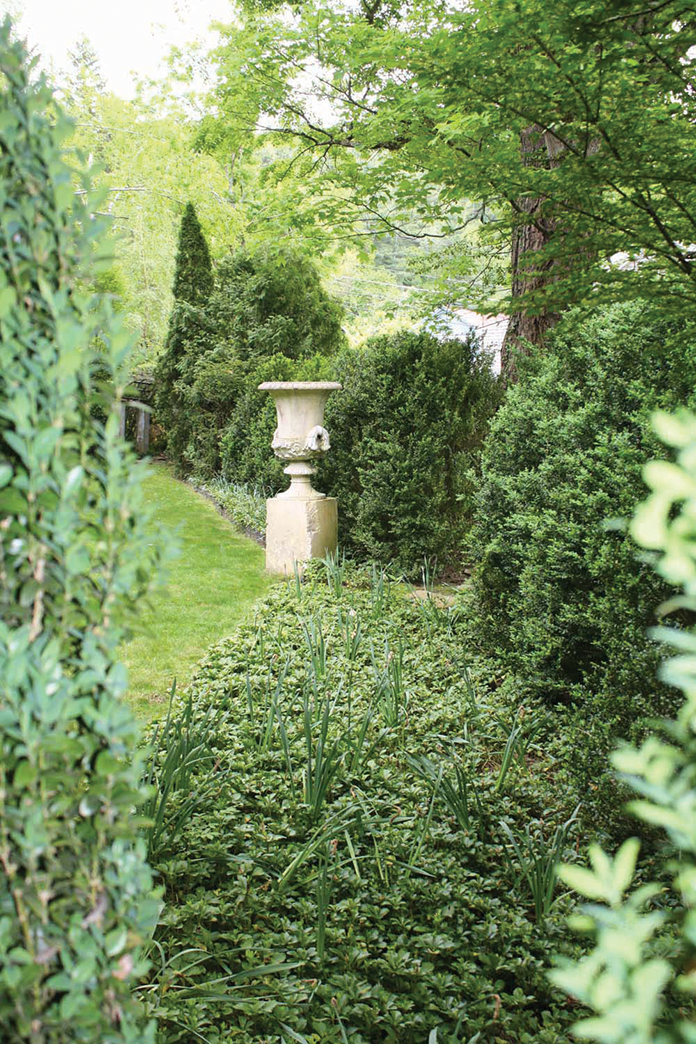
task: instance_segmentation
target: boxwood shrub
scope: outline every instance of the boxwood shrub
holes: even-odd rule
[[[644,494],[642,471],[645,461],[661,451],[649,426],[652,410],[688,402],[696,386],[696,352],[689,334],[674,323],[653,317],[648,305],[617,305],[594,314],[573,310],[556,329],[550,349],[520,360],[520,383],[510,389],[493,423],[483,451],[482,475],[470,545],[474,566],[474,606],[469,605],[470,635],[487,654],[498,657],[530,691],[551,705],[578,706],[578,742],[571,745],[594,787],[613,736],[634,737],[650,718],[669,712],[672,705],[666,689],[654,680],[659,651],[646,632],[668,590],[630,538],[621,521],[629,518]]]
[[[471,520],[475,467],[490,416],[500,399],[488,358],[479,351],[476,340],[442,340],[425,331],[405,331],[371,339],[363,349],[347,351],[338,359],[334,377],[343,384],[343,390],[329,398],[325,418],[333,446],[321,468],[319,488],[339,499],[339,541],[358,558],[383,561],[411,577],[419,577],[424,558],[443,567],[461,568],[463,539]]]
[[[160,910],[135,813],[141,799],[136,723],[123,698],[127,681],[117,649],[160,561],[160,544],[145,520],[140,493],[142,470],[119,436],[117,389],[125,387],[131,338],[105,299],[82,291],[104,258],[104,222],[97,217],[103,197],[81,178],[82,194],[75,193],[75,172],[65,161],[61,149],[72,128],[6,21],[0,29],[0,558],[0,1038],[8,1044],[153,1044],[155,1028],[131,994],[147,966],[144,954]]]

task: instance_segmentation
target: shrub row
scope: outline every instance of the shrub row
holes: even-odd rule
[[[167,343],[156,370],[156,412],[166,427],[168,453],[181,471],[189,471],[199,478],[211,478],[221,467],[221,437],[228,431],[229,454],[239,457],[239,472],[247,474],[254,469],[253,483],[278,482],[269,453],[257,461],[254,455],[254,431],[264,407],[256,386],[265,379],[290,379],[294,366],[313,377],[325,356],[333,355],[343,343],[339,308],[323,290],[317,271],[308,260],[287,248],[266,246],[253,251],[241,248],[220,264],[212,279],[207,251],[201,248],[202,234],[196,220],[196,235],[191,235],[189,210],[182,221],[174,289],[186,295],[175,300]],[[190,289],[191,273],[197,274],[195,299]]]
[[[313,263],[285,247],[238,250],[218,267],[213,286],[208,255],[193,209],[188,207],[182,223],[175,282],[176,297],[167,344],[157,368],[157,416],[166,428],[168,454],[180,469],[205,482],[220,472],[228,483],[262,489],[271,497],[288,483],[270,448],[276,423],[274,403],[257,386],[264,381],[340,379],[345,390],[331,399],[327,413],[333,449],[320,474],[320,488],[341,500],[340,539],[344,548],[364,558],[378,558],[416,576],[425,558],[442,566],[461,563],[462,538],[471,515],[472,473],[488,419],[498,400],[496,385],[474,341],[442,341],[424,332],[376,338],[358,352],[346,350],[339,306],[324,291]]]
[[[471,519],[475,467],[487,423],[499,395],[485,357],[478,352],[476,341],[441,341],[426,333],[403,332],[389,337],[375,338],[360,350],[347,349],[323,367],[313,360],[303,367],[273,358],[255,373],[254,380],[333,379],[340,381],[344,390],[333,394],[326,407],[325,422],[331,437],[331,451],[320,463],[316,486],[339,501],[339,540],[342,548],[360,559],[384,561],[409,576],[419,576],[425,558],[434,567],[461,564],[463,539]],[[270,496],[288,485],[280,463],[271,455],[270,446],[276,424],[275,407],[267,393],[258,392],[255,384],[237,409],[221,440],[223,475],[228,481],[263,486]]]
[[[686,331],[653,315],[645,304],[615,306],[598,313],[570,312],[556,330],[549,348],[520,361],[520,383],[510,389],[492,424],[483,452],[481,481],[476,496],[476,521],[468,544],[474,565],[474,585],[469,610],[472,640],[514,672],[517,682],[549,704],[569,707],[578,737],[567,749],[589,786],[595,787],[614,738],[637,736],[651,719],[669,712],[674,700],[655,679],[659,650],[646,634],[669,591],[628,535],[625,524],[644,494],[642,471],[646,460],[662,452],[650,428],[651,411],[689,402],[696,386],[696,353]]]
[[[612,762],[636,796],[629,809],[643,824],[643,831],[659,828],[662,834],[657,880],[648,880],[635,872],[640,843],[636,837],[627,838],[613,859],[595,843],[589,850],[591,868],[567,866],[561,872],[563,879],[592,904],[585,907],[584,928],[593,937],[594,951],[578,962],[563,961],[551,979],[590,1009],[591,1015],[574,1026],[574,1035],[602,1040],[606,1044],[622,1044],[630,1038],[663,1044],[682,1044],[695,1034],[696,984],[692,970],[696,951],[693,929],[696,886],[696,741],[693,734],[696,717],[696,634],[663,628],[661,636],[675,653],[660,666],[663,679],[683,692],[684,701],[677,718],[665,724],[660,735],[650,734],[639,747],[623,745],[613,753]],[[663,442],[675,451],[675,461],[652,461],[645,476],[652,493],[633,516],[632,533],[641,546],[661,551],[655,569],[671,583],[682,586],[679,602],[696,612],[696,546],[693,539],[693,520],[696,509],[696,416],[683,410],[677,415],[657,413],[653,422]]]

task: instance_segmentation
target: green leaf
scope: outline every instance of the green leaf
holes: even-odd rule
[[[5,286],[0,291],[0,319],[5,319],[10,313],[16,302],[16,295],[14,289],[9,286]]]
[[[36,767],[26,760],[22,760],[18,765],[14,774],[14,785],[19,789],[25,789],[35,782],[38,774]]]
[[[85,573],[89,570],[90,558],[88,549],[83,545],[72,545],[67,551],[65,557],[65,566],[68,573],[74,575]]]
[[[124,950],[127,941],[128,933],[125,927],[121,926],[114,929],[106,935],[105,939],[106,947],[106,951],[109,957],[116,956]]]
[[[95,767],[96,771],[99,776],[111,776],[121,771],[123,767],[122,763],[108,751],[102,751],[98,756],[95,763]]]
[[[558,869],[559,878],[570,887],[585,897],[595,899],[607,899],[606,887],[601,880],[587,868],[564,864]]]

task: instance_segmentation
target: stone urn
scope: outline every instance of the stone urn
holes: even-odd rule
[[[337,382],[267,382],[258,386],[260,390],[268,391],[274,399],[277,413],[277,427],[271,444],[276,457],[288,463],[284,470],[291,480],[288,489],[267,501],[266,564],[268,571],[288,574],[313,558],[320,558],[337,548],[337,501],[313,489],[311,480],[316,470],[313,463],[331,448],[329,434],[323,425],[325,404],[331,392],[342,389]]]

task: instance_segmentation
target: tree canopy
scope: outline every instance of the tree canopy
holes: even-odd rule
[[[216,92],[217,118],[232,141],[258,129],[293,146],[292,165],[306,177],[322,177],[323,197],[312,213],[315,223],[338,232],[366,216],[371,229],[392,229],[413,213],[450,231],[478,218],[489,241],[507,240],[512,248],[512,308],[529,320],[518,325],[521,334],[539,340],[545,331],[533,318],[588,299],[651,296],[671,309],[692,309],[696,295],[696,183],[694,178],[696,26],[693,9],[678,0],[618,0],[609,7],[601,0],[546,2],[542,0],[478,0],[462,8],[429,0],[400,4],[383,1],[328,6],[309,0],[293,11],[254,10],[242,27],[228,27],[216,58],[220,75]]]
[[[231,248],[239,231],[238,217],[227,199],[228,179],[225,170],[213,157],[194,151],[195,126],[190,112],[172,94],[168,83],[160,85],[160,96],[144,91],[128,102],[108,93],[100,77],[98,61],[89,45],[83,41],[73,55],[74,72],[61,87],[63,104],[76,123],[69,143],[76,167],[82,168],[86,162],[95,164],[94,181],[106,191],[100,209],[111,217],[117,246],[108,279],[98,285],[116,294],[129,328],[139,336],[135,361],[149,360],[160,351],[166,338],[172,303],[172,282],[181,218],[189,201],[196,207],[198,218],[207,234],[212,258],[218,258]]]

